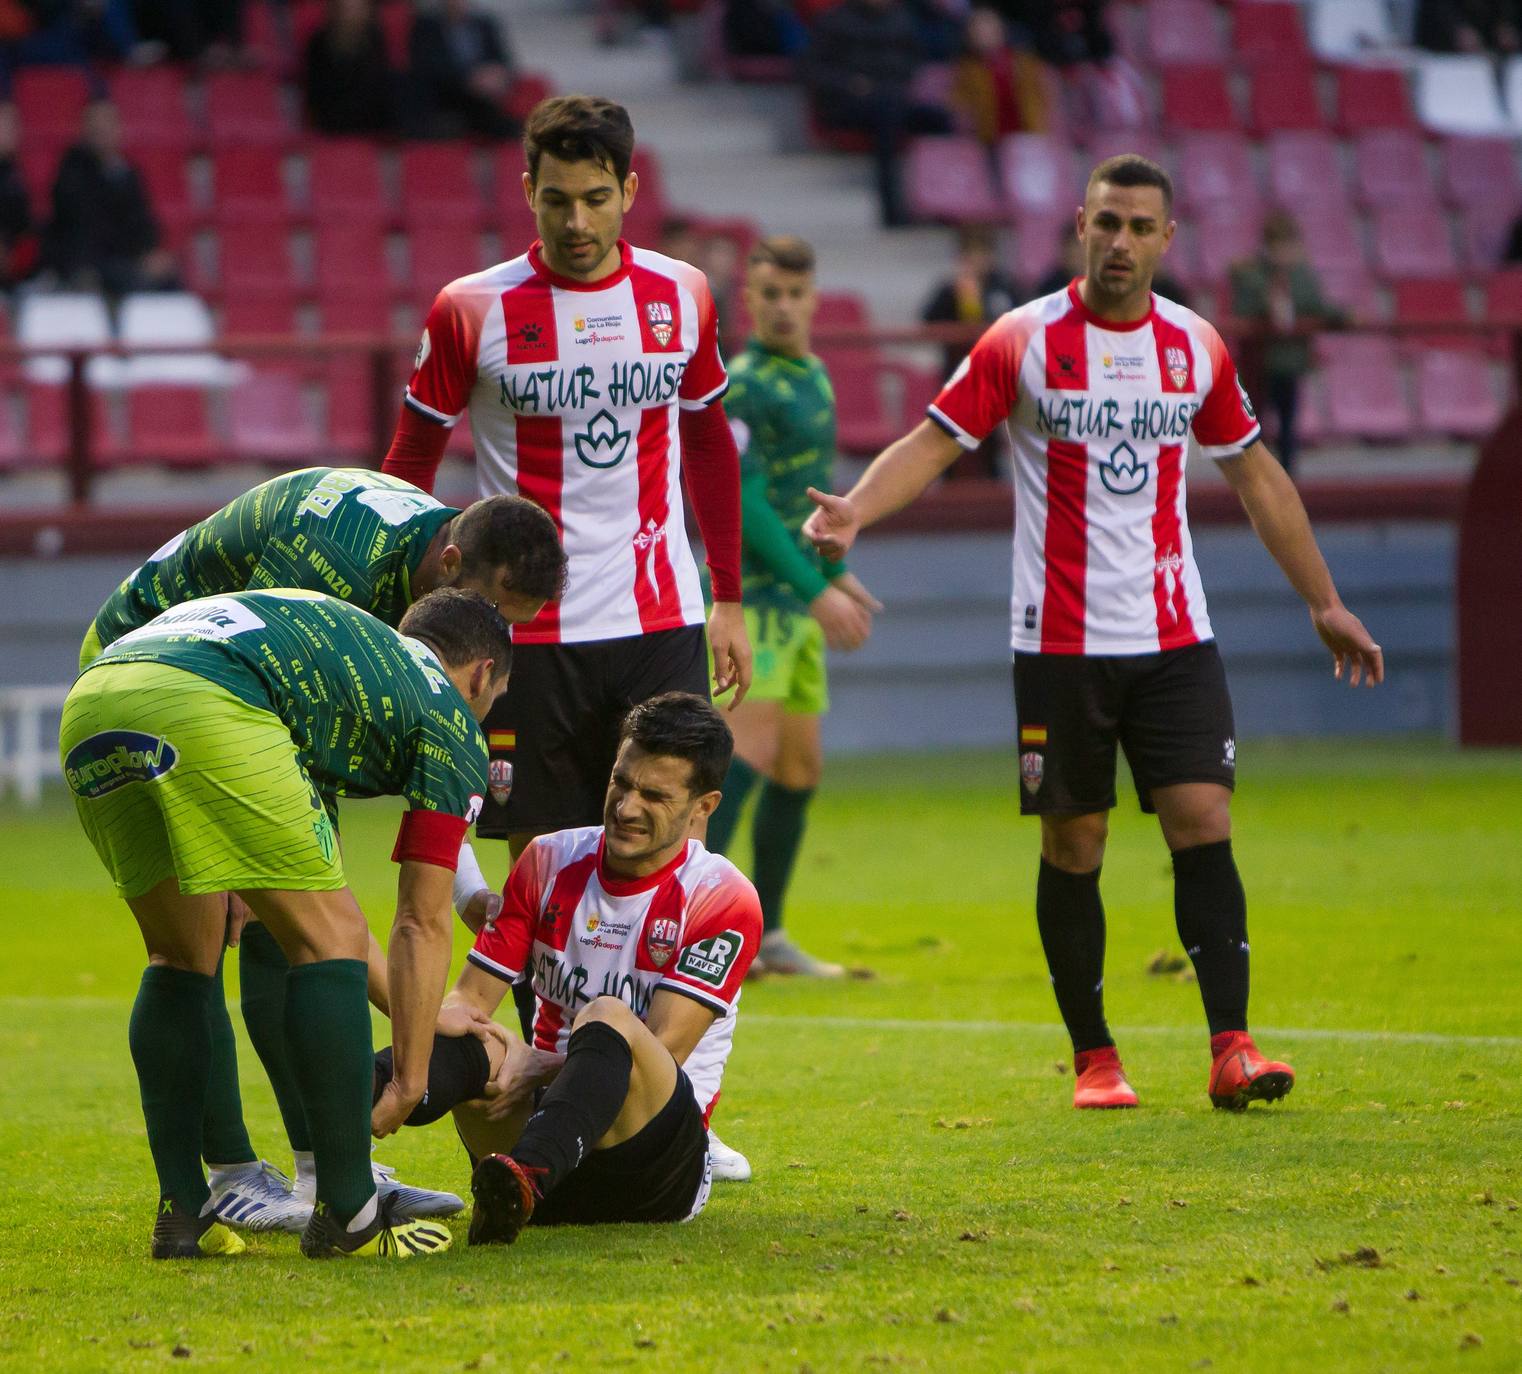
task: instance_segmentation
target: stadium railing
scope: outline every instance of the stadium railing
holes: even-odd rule
[[[23,806],[35,806],[41,799],[43,781],[59,775],[57,722],[69,689],[67,684],[49,686],[34,686],[0,689],[0,800],[11,789]],[[51,729],[44,731],[44,721],[51,722]]]

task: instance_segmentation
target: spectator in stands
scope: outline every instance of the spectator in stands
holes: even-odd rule
[[[881,217],[886,226],[902,226],[910,221],[902,199],[899,146],[906,133],[948,133],[953,125],[947,110],[914,100],[909,88],[923,60],[912,18],[902,0],[844,0],[818,17],[805,59],[807,80],[818,117],[826,129],[866,133],[871,138]]]
[[[1033,70],[1038,60],[1027,52],[1017,52],[1009,42],[1003,20],[995,10],[985,7],[972,10],[967,20],[962,54],[955,67],[952,101],[963,121],[985,145],[994,146],[1004,135],[1024,131],[1043,131],[1047,127],[1044,92],[1039,70]]]
[[[1146,88],[1141,75],[1119,55],[1105,16],[1108,0],[988,0],[1010,19],[1017,29],[1034,47],[1036,54],[1061,74],[1067,94],[1070,118],[1074,124],[1102,128],[1126,128],[1146,126],[1149,117]]]
[[[33,224],[28,191],[20,175],[18,153],[20,137],[19,119],[14,104],[0,102],[0,291],[8,292],[31,273],[37,262],[39,244]]]
[[[722,32],[726,52],[735,57],[787,57],[801,53],[807,42],[807,32],[787,0],[725,0]]]
[[[159,230],[140,176],[122,154],[120,122],[115,106],[106,100],[95,100],[86,107],[82,123],[82,138],[63,155],[52,191],[53,214],[44,239],[43,262],[60,284],[77,289],[98,289],[113,297],[140,290],[171,289],[178,285],[174,258],[160,246]]]
[[[1300,378],[1312,368],[1311,343],[1303,329],[1343,323],[1343,313],[1324,297],[1318,277],[1306,259],[1298,224],[1288,212],[1276,211],[1265,220],[1262,248],[1257,256],[1235,266],[1231,274],[1231,314],[1238,319],[1265,326],[1270,333],[1262,351],[1262,381],[1269,406],[1278,419],[1277,453],[1286,470],[1292,470],[1297,454],[1296,425]]]
[[[1017,305],[1023,299],[1019,286],[998,266],[996,233],[991,227],[968,225],[958,231],[956,256],[952,273],[935,288],[921,310],[921,319],[927,323],[957,323],[982,328]],[[944,349],[943,371],[949,377],[970,349],[971,338],[968,343],[947,344]]]
[[[1415,23],[1416,46],[1439,52],[1494,53],[1512,54],[1522,50],[1522,5],[1516,0],[1419,0]]]
[[[372,0],[329,0],[326,22],[310,36],[304,57],[303,88],[308,123],[316,130],[330,135],[373,135],[391,132],[397,124],[397,77],[390,68],[384,35],[375,17]]]
[[[11,0],[0,6],[0,40],[7,46],[4,55],[7,65],[19,66],[32,64],[73,65],[96,61],[116,61],[136,54],[139,46],[130,0]]]
[[[517,134],[522,126],[506,110],[505,102],[512,83],[512,57],[497,18],[472,11],[467,0],[443,0],[438,10],[416,15],[409,40],[412,75],[422,107],[426,133],[432,137],[451,137],[470,134],[502,139]]]
[[[233,59],[241,45],[243,0],[133,0],[133,9],[138,27],[144,40],[161,44],[175,61],[204,61],[211,65],[224,65]]]

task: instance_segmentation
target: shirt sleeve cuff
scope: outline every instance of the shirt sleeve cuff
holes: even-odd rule
[[[457,865],[460,848],[470,824],[463,817],[422,809],[410,809],[403,817],[392,857],[393,862],[417,861],[431,864],[454,871]]]
[[[947,432],[961,447],[970,451],[977,449],[982,441],[965,430],[936,406],[932,405],[927,410],[927,418]]]

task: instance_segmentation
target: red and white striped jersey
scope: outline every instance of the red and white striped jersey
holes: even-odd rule
[[[519,258],[453,281],[440,292],[429,314],[405,400],[416,411],[450,427],[468,410],[483,495],[518,493],[544,506],[556,523],[569,558],[567,592],[529,624],[515,627],[514,642],[553,643],[616,638],[704,623],[703,597],[686,531],[680,477],[679,408],[702,409],[723,395],[728,381],[718,347],[716,310],[704,275],[689,264],[620,242],[621,268],[591,285],[559,276],[543,264],[537,243]]]
[[[759,947],[762,931],[759,901],[752,883],[729,861],[692,840],[666,868],[639,880],[620,880],[603,867],[603,827],[585,827],[539,836],[524,850],[504,886],[504,907],[491,928],[483,929],[467,957],[472,964],[511,983],[529,967],[536,996],[534,1043],[542,1049],[565,1052],[575,1014],[597,996],[616,996],[645,1020],[655,992],[661,989],[691,998],[717,1014],[684,1065],[705,1118],[719,1092],[722,1073],[732,1044],[742,980]]]
[[[1183,306],[1154,295],[1150,314],[1135,323],[1107,322],[1084,306],[1075,283],[1006,314],[989,328],[931,405],[929,415],[967,448],[975,448],[1000,422],[1007,420],[1014,453],[1013,650],[1064,654],[1131,655],[1181,647],[1211,639],[1212,634],[1186,519],[1185,464],[1191,434],[1206,457],[1226,460],[1257,440],[1261,429],[1222,339],[1213,326]]]

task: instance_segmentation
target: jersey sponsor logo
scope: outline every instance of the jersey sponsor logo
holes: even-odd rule
[[[554,358],[555,354],[553,337],[541,322],[530,320],[521,325],[518,329],[509,331],[507,336],[509,344],[509,360],[514,363]]]
[[[680,927],[676,920],[669,918],[657,918],[646,930],[646,952],[656,968],[663,968],[674,952],[679,935]]]
[[[1048,398],[1037,396],[1035,429],[1040,434],[1071,440],[1092,439],[1107,440],[1123,434],[1137,441],[1186,438],[1199,402],[1138,398],[1131,403],[1129,416],[1123,411],[1121,402],[1111,398]]]
[[[422,334],[420,342],[414,358],[414,371],[420,370],[431,354],[431,337],[429,331],[425,328]]]
[[[1040,751],[1030,750],[1020,754],[1020,772],[1022,784],[1028,794],[1033,796],[1040,788],[1044,773],[1044,756]]]
[[[499,381],[499,401],[502,406],[520,414],[560,413],[583,408],[589,400],[600,399],[602,394],[594,384],[595,372],[591,366],[583,365],[574,368],[552,368],[526,373],[503,374]]]
[[[111,648],[152,639],[179,637],[207,640],[227,640],[237,635],[265,628],[267,623],[249,607],[236,601],[216,598],[205,598],[188,602],[164,612],[147,624],[121,637]]]
[[[1131,495],[1140,491],[1146,486],[1150,472],[1150,465],[1140,460],[1136,451],[1129,442],[1122,441],[1099,466],[1101,479],[1106,489],[1117,495]]]
[[[506,804],[512,791],[514,769],[512,763],[505,759],[495,758],[490,760],[488,774],[488,789],[493,800],[499,805]]]
[[[574,436],[574,446],[578,458],[584,465],[597,469],[609,469],[617,466],[626,456],[632,436],[630,432],[621,428],[613,414],[605,409],[599,411],[588,423],[585,429]]]
[[[727,930],[722,933],[696,943],[684,949],[673,972],[717,988],[722,987],[734,962],[743,947],[743,936],[735,930]]]
[[[64,777],[75,795],[90,799],[102,797],[129,783],[150,781],[168,773],[178,761],[178,752],[167,739],[136,731],[115,730],[95,733],[70,750],[64,761]]]
[[[1130,355],[1106,354],[1101,357],[1104,381],[1147,381],[1146,360],[1145,355]]]
[[[646,306],[646,313],[652,334],[661,348],[668,346],[674,331],[674,315],[670,305],[662,301],[649,301]]]
[[[1236,382],[1239,397],[1244,410],[1249,418],[1256,420],[1256,412],[1248,394],[1239,377]]]

